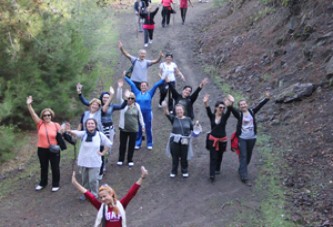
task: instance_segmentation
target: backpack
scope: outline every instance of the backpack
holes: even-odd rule
[[[144,0],[139,0],[141,1],[135,1],[134,6],[134,10],[137,12],[145,12],[146,8],[146,4]]]

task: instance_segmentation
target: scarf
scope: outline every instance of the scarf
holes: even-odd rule
[[[106,207],[104,206],[108,206],[105,204],[103,202],[100,208],[96,217],[96,218],[95,222],[94,227],[98,227],[102,222],[103,217],[105,217],[108,212],[108,207]],[[126,220],[126,214],[124,208],[121,203],[117,200],[116,205],[120,213],[122,220],[122,227],[127,227]],[[105,214],[103,214],[103,208],[105,207]]]
[[[218,150],[219,152],[219,143],[222,142],[227,142],[228,138],[226,136],[221,138],[219,138],[215,137],[210,134],[209,135],[208,140],[213,141],[213,146],[217,152]]]
[[[92,142],[93,135],[94,137],[96,135],[96,131],[95,129],[93,133],[92,131],[92,133],[87,130],[86,129],[87,137],[85,141],[88,142]]]

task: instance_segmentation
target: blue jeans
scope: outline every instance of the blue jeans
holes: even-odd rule
[[[153,146],[152,129],[152,117],[153,119],[152,111],[142,111],[142,113],[145,125],[145,130],[147,138],[147,146]],[[137,134],[136,142],[136,146],[137,146],[141,147],[142,143],[142,128],[140,124],[139,129],[139,130]]]
[[[256,139],[245,139],[239,138],[239,143],[240,153],[239,160],[240,164],[239,169],[239,173],[241,180],[247,180],[248,178],[248,172],[247,167],[249,164],[251,160],[253,148],[254,148],[256,141]]]

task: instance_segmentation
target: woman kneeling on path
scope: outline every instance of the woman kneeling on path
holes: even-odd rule
[[[140,187],[144,178],[148,175],[148,172],[142,165],[141,170],[141,175],[139,179],[132,186],[126,195],[119,201],[114,190],[110,186],[106,185],[102,185],[99,189],[99,200],[91,193],[88,190],[78,183],[75,176],[75,172],[73,172],[72,179],[72,183],[79,191],[85,195],[85,196],[95,208],[99,210],[95,222],[94,227],[102,226],[111,227],[123,227],[127,226],[126,219],[126,214],[125,210],[127,206],[131,200],[136,194]]]
[[[205,95],[203,100],[210,122],[211,127],[211,131],[208,136],[207,147],[210,153],[210,179],[213,183],[216,174],[220,174],[222,161],[223,157],[223,154],[226,150],[227,143],[226,128],[227,121],[229,117],[231,112],[231,108],[230,108],[233,103],[233,97],[229,95],[224,101],[216,101],[215,106],[214,113],[212,113],[211,109],[208,103],[209,99],[209,94]],[[227,107],[226,112],[224,112],[226,105]]]
[[[185,178],[189,177],[188,168],[188,161],[193,155],[191,143],[190,138],[191,140],[191,135],[193,128],[192,120],[184,115],[184,107],[180,104],[175,105],[175,116],[169,113],[169,111],[166,102],[163,102],[162,104],[165,114],[172,124],[172,130],[167,148],[167,152],[168,156],[171,152],[172,160],[172,169],[170,175],[171,178],[173,178],[177,175],[179,160],[181,164],[181,168],[182,176]]]
[[[232,108],[232,112],[235,117],[238,121],[236,130],[236,134],[239,139],[239,143],[240,153],[239,159],[240,163],[239,168],[239,172],[240,178],[243,183],[248,183],[248,172],[247,167],[249,164],[252,156],[252,152],[256,142],[257,124],[256,126],[255,114],[269,101],[271,96],[269,92],[265,92],[265,97],[255,108],[251,109],[248,108],[247,100],[243,99],[238,102],[239,110]]]
[[[112,146],[112,142],[101,132],[97,130],[97,123],[96,119],[92,118],[88,118],[85,122],[85,131],[71,130],[69,125],[67,126],[67,130],[70,134],[81,138],[81,144],[77,164],[81,169],[82,179],[82,183],[84,187],[89,189],[96,198],[98,195],[99,180],[98,178],[102,162],[101,157],[108,152],[109,148]],[[101,146],[103,146],[103,151],[99,151]],[[81,199],[85,199],[82,196]]]

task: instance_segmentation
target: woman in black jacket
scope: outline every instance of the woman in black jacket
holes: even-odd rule
[[[203,100],[210,122],[211,127],[211,131],[208,136],[207,147],[210,153],[210,179],[213,183],[216,174],[220,174],[222,160],[223,158],[223,154],[226,150],[227,142],[228,139],[226,135],[226,130],[225,130],[227,122],[231,112],[231,107],[233,103],[233,97],[229,95],[224,101],[217,101],[215,104],[214,114],[212,111],[208,103],[209,99],[209,94],[205,95]],[[223,111],[227,108],[226,112]]]
[[[150,6],[147,11],[142,11],[140,14],[141,18],[145,19],[144,20],[143,26],[144,34],[144,47],[148,47],[148,41],[150,45],[151,43],[152,45],[153,38],[154,26],[155,28],[154,18],[159,9],[159,7],[158,7],[153,11],[151,11],[152,7]]]
[[[232,108],[232,112],[235,117],[238,121],[236,130],[236,134],[239,139],[240,156],[239,157],[240,164],[239,168],[239,172],[240,178],[243,183],[248,183],[248,173],[247,166],[249,165],[251,158],[253,149],[255,145],[256,141],[257,125],[256,126],[255,114],[269,101],[270,97],[270,92],[265,92],[265,98],[261,101],[259,103],[255,108],[249,109],[247,102],[244,98],[238,102],[239,110]]]

